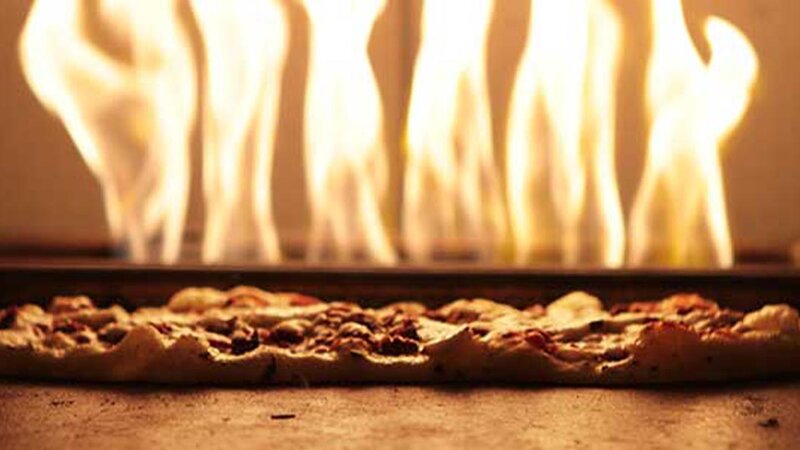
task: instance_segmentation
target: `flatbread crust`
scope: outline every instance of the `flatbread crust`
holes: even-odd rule
[[[658,302],[629,303],[606,310],[597,298],[575,291],[545,307],[538,305],[522,310],[484,299],[457,301],[433,310],[415,302],[398,303],[374,310],[343,302],[326,303],[303,295],[271,293],[246,286],[226,291],[192,288],[176,293],[165,306],[128,312],[117,306],[99,310],[87,297],[60,297],[53,300],[48,311],[34,305],[13,306],[0,311],[0,375],[24,378],[126,382],[233,384],[432,383],[460,382],[547,383],[613,385],[744,379],[800,373],[800,319],[796,310],[787,305],[769,305],[748,314],[723,309],[713,302],[694,295],[677,295]]]

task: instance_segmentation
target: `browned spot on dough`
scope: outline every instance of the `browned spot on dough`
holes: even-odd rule
[[[764,420],[758,421],[758,425],[765,428],[776,428],[780,426],[779,420],[775,417],[771,417],[769,418]]]

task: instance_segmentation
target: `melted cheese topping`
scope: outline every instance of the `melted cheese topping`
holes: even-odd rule
[[[603,317],[605,314],[602,303],[599,299],[584,292],[577,291],[566,295],[549,304],[546,309],[546,316],[554,323],[558,323],[565,324],[576,321],[592,320]]]
[[[800,319],[796,310],[785,304],[779,304],[777,305],[767,305],[757,311],[747,314],[744,318],[742,322],[748,328],[758,331],[796,335],[800,334]]]

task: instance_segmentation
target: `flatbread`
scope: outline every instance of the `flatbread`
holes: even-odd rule
[[[0,375],[21,378],[124,382],[231,384],[433,383],[463,382],[486,383],[640,384],[742,379],[800,374],[800,319],[796,310],[786,304],[768,305],[747,314],[727,309],[697,295],[681,294],[660,301],[619,304],[607,311],[600,300],[584,292],[574,292],[548,305],[519,309],[485,299],[459,300],[434,310],[415,302],[396,303],[375,310],[344,302],[327,303],[304,295],[266,292],[249,286],[224,291],[194,287],[176,293],[163,308],[141,308],[130,313],[119,306],[96,308],[88,297],[57,297],[46,311],[37,305],[10,306],[0,312]]]

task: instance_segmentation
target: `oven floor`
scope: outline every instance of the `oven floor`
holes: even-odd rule
[[[531,388],[495,387],[430,387],[398,386],[256,389],[180,388],[53,384],[0,381],[0,449],[82,448],[197,448],[222,449],[245,448],[295,449],[299,447],[330,448],[506,448],[517,447],[652,448],[797,448],[800,443],[800,380],[681,388],[615,389],[547,387]]]

